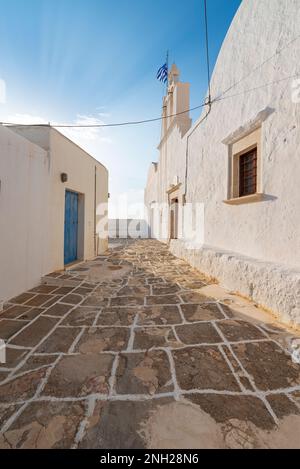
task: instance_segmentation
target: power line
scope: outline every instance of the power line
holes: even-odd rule
[[[208,95],[208,102],[210,105],[211,101],[211,85],[210,80],[211,82],[210,66],[209,47],[208,27],[208,23],[207,6],[207,0],[204,0],[204,12],[205,26],[205,30],[206,50],[207,70],[208,90],[209,94]]]
[[[296,74],[291,76],[286,77],[273,82],[266,83],[253,88],[248,89],[235,94],[219,97],[212,100],[211,103],[206,102],[199,105],[177,113],[152,119],[148,119],[144,120],[116,123],[102,124],[65,124],[67,125],[59,124],[57,125],[53,124],[52,127],[59,128],[91,128],[112,127],[132,125],[135,125],[159,121],[188,113],[198,109],[211,106],[212,103],[217,103],[228,99],[247,94],[247,93],[273,85],[277,84],[284,81],[299,77],[300,74]],[[51,123],[47,124],[24,124],[8,122],[0,122],[0,125],[10,126],[39,127],[46,127],[51,126]]]
[[[185,205],[186,201],[188,186],[188,180],[189,158],[189,139],[195,131],[208,117],[211,111],[212,107],[211,93],[210,66],[209,52],[208,29],[207,4],[206,0],[204,0],[204,9],[206,41],[206,50],[207,68],[208,90],[208,102],[207,100],[208,109],[206,113],[202,119],[195,125],[191,131],[187,136],[186,145],[185,173],[185,179],[184,194],[183,196]]]
[[[131,121],[118,123],[98,124],[59,124],[55,125],[47,124],[21,124],[4,122],[0,122],[1,125],[10,126],[15,126],[46,127],[51,126],[57,128],[92,128],[113,127],[135,125],[154,122],[159,121],[170,118],[185,114],[204,107],[209,105],[207,103],[203,103],[199,105],[177,113],[150,119],[135,121]]]
[[[288,80],[298,78],[300,74],[295,74],[278,80],[260,85],[257,86],[243,91],[233,94],[213,99],[213,103],[217,103],[221,101],[247,94],[248,93],[262,89],[269,86],[275,85]]]
[[[0,125],[11,126],[15,126],[46,127],[51,126],[57,128],[94,128],[117,127],[135,125],[137,125],[155,122],[179,116],[207,106],[211,106],[212,101],[211,100],[210,69],[209,47],[208,30],[207,4],[206,0],[204,0],[205,31],[206,45],[207,73],[208,85],[209,93],[208,102],[203,103],[199,105],[181,112],[155,118],[135,121],[130,121],[118,123],[98,124],[64,124],[51,125],[51,123],[45,124],[20,124],[9,122],[0,122]],[[167,62],[169,54],[167,51]]]
[[[237,86],[242,82],[248,78],[254,73],[260,69],[274,58],[279,55],[293,44],[299,39],[300,39],[300,35],[299,35],[295,37],[281,48],[276,50],[273,54],[262,62],[262,63],[255,67],[251,70],[245,75],[237,81],[231,85],[225,90],[220,94],[218,98],[215,98],[218,100],[227,93],[233,88]]]
[[[247,90],[242,91],[233,95],[223,96],[229,91],[262,67],[273,58],[289,47],[300,38],[300,35],[299,35],[258,66],[252,69],[250,72],[237,82],[232,85],[224,91],[218,97],[194,107],[181,112],[156,118],[143,120],[104,124],[56,124],[58,125],[53,124],[52,126],[56,128],[94,128],[115,127],[131,125],[136,125],[160,121],[188,113],[207,106],[211,106],[212,103],[216,103],[237,96],[243,95],[252,91],[276,84],[290,79],[299,77],[299,74],[283,78],[273,82],[264,84]],[[10,126],[31,127],[47,127],[52,125],[50,124],[24,124],[8,122],[0,122],[0,125]],[[208,77],[210,78],[209,57],[208,53]],[[210,79],[209,80],[209,93],[210,91]]]

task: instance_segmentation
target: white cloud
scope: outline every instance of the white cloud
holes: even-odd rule
[[[84,143],[94,141],[105,143],[113,143],[109,137],[103,135],[105,129],[101,128],[89,127],[76,128],[58,128],[61,132],[72,140],[82,145],[82,141],[84,145]],[[87,126],[90,125],[103,125],[105,121],[99,119],[100,113],[96,116],[92,116],[82,115],[77,115],[77,119],[70,124]]]
[[[0,104],[5,104],[6,102],[6,82],[2,79],[0,79]]]
[[[8,115],[5,119],[5,121],[9,123],[16,124],[22,124],[26,125],[37,124],[48,124],[48,122],[43,118],[39,116],[35,116],[28,114],[20,114],[16,113],[18,114]]]
[[[90,128],[58,128],[58,130],[80,146],[98,160],[105,164],[110,173],[109,190],[111,194],[111,198],[109,202],[109,216],[112,218],[144,218],[144,189],[133,189],[126,191],[127,184],[123,181],[129,180],[132,173],[132,169],[121,156],[124,149],[118,144],[118,140],[112,141],[109,134],[109,130],[105,128]],[[48,124],[48,120],[41,116],[30,114],[20,114],[22,113],[10,114],[6,113],[3,117],[2,121],[19,124]],[[52,125],[59,124],[100,125],[104,122],[100,113],[93,115],[86,115],[78,114],[74,121],[68,122],[56,121],[58,122],[51,122]]]
[[[69,128],[59,127],[58,130],[77,144],[83,147],[92,142],[111,144],[112,140],[108,136],[104,134],[104,129],[100,128],[88,127]],[[49,122],[44,118],[40,116],[36,116],[29,114],[18,114],[8,115],[5,118],[5,122],[16,124],[23,124],[27,125],[34,124],[48,124]],[[101,125],[105,123],[98,117],[82,115],[78,114],[75,121],[66,123],[60,122],[62,121],[51,122],[52,126],[59,125],[69,124],[80,125]]]

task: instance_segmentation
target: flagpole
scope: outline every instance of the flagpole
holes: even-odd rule
[[[169,50],[167,50],[166,58],[167,70],[167,76],[166,91],[168,95],[169,79]]]

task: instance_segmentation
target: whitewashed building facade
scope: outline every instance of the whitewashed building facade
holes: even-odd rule
[[[158,162],[151,164],[145,195],[152,235],[170,244],[170,250],[207,274],[219,280],[223,286],[248,297],[277,314],[282,320],[291,324],[300,324],[300,63],[299,59],[300,41],[300,0],[243,0],[222,46],[211,81],[211,106],[205,105],[198,121],[193,126],[187,113],[163,120]],[[169,89],[163,103],[163,115],[168,116],[189,109],[189,84],[180,82],[178,69],[173,65],[169,78]],[[181,217],[177,214],[190,204],[194,207],[202,204],[204,212],[201,240],[191,241],[181,231]],[[165,204],[170,212],[163,217],[163,210],[160,204]]]
[[[9,299],[37,285],[43,276],[52,272],[63,269],[71,263],[91,259],[104,252],[108,246],[107,214],[108,192],[108,171],[104,166],[59,132],[50,126],[31,126],[10,127],[0,126],[0,306]]]

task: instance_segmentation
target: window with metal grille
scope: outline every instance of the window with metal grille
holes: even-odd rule
[[[241,197],[254,194],[257,192],[257,147],[239,156],[239,196]]]

